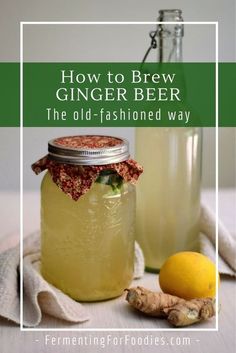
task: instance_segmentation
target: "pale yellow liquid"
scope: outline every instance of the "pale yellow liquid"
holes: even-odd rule
[[[200,129],[196,128],[136,128],[136,158],[144,168],[144,172],[141,176],[137,185],[137,208],[136,237],[144,252],[146,267],[152,271],[156,271],[160,269],[166,259],[171,255],[177,252],[187,250],[198,250],[199,221],[200,209],[200,190],[201,168],[201,141]]]
[[[120,194],[114,194],[110,185],[95,183],[89,191],[77,201],[74,201],[60,190],[52,180],[48,172],[43,179],[41,190],[41,229],[42,245],[41,270],[45,279],[76,300],[90,301],[107,299],[121,295],[124,289],[129,286],[133,276],[135,204],[135,188],[129,184],[123,184]]]

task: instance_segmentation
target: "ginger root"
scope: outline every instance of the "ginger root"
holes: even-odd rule
[[[126,289],[127,293],[126,298],[130,305],[142,312],[150,316],[166,318],[171,325],[178,327],[187,326],[203,320],[213,317],[215,314],[215,300],[211,298],[206,298],[187,300],[171,295],[165,293],[159,292],[153,292],[142,287],[137,287],[135,288]]]

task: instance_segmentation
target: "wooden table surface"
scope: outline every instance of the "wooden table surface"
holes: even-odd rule
[[[219,317],[219,332],[205,331],[215,327],[215,319],[191,327],[191,331],[164,331],[170,328],[165,320],[154,319],[144,316],[130,308],[123,297],[108,301],[96,303],[84,304],[88,309],[91,319],[84,323],[75,326],[45,315],[39,329],[58,328],[81,329],[82,331],[67,332],[51,331],[21,332],[18,326],[4,319],[0,319],[0,353],[34,353],[54,352],[58,353],[71,352],[132,352],[155,352],[159,350],[164,352],[225,353],[232,353],[236,351],[236,281],[225,277],[221,281],[221,285],[219,293],[219,299],[221,306]],[[18,230],[19,223],[18,210],[18,195],[14,193],[1,193],[0,217],[1,231],[1,236]],[[236,227],[235,220],[236,198],[235,190],[221,190],[219,194],[219,215],[229,230],[235,231]],[[39,194],[34,192],[25,193],[24,201],[25,205],[25,232],[28,233],[38,228],[39,224]],[[154,290],[158,290],[158,275],[146,273],[142,279],[134,281],[134,285],[141,285]],[[203,193],[203,198],[210,206],[214,207],[215,192],[206,189]],[[128,329],[124,332],[116,331],[97,332],[95,329]],[[144,332],[130,331],[130,329],[148,329]],[[63,337],[68,345],[64,345],[60,341]],[[74,344],[76,339],[80,340],[80,345]],[[84,329],[91,329],[94,331],[84,331]],[[161,329],[161,331],[151,331],[154,329]],[[114,340],[112,346],[109,340]],[[133,347],[134,340],[138,340]],[[118,340],[122,340],[120,345]],[[203,329],[203,331],[196,330]]]

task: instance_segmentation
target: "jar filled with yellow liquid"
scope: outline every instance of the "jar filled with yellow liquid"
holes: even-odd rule
[[[41,271],[44,278],[49,282],[77,301],[92,301],[109,299],[121,295],[124,289],[129,286],[133,276],[134,260],[135,195],[135,183],[142,169],[137,163],[129,158],[128,142],[123,139],[108,136],[82,135],[57,138],[49,142],[48,148],[49,154],[34,164],[32,167],[36,174],[47,169],[41,185]]]
[[[136,238],[143,250],[145,259],[146,270],[153,272],[158,272],[167,258],[174,253],[181,251],[199,251],[199,228],[200,206],[201,160],[202,130],[197,127],[147,127],[136,129],[136,157],[144,167],[144,171],[137,188],[137,197]],[[152,33],[152,42],[151,47],[158,49],[158,62],[182,62],[182,54],[183,21],[180,10],[160,10],[159,23],[157,30]]]

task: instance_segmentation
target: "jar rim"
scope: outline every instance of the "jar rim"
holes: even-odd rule
[[[123,138],[103,135],[76,135],[74,136],[64,136],[50,140],[48,144],[49,159],[56,161],[60,163],[79,165],[103,165],[122,162],[128,160],[130,156],[129,151],[129,144],[127,140]],[[93,146],[93,139],[95,143]],[[58,143],[59,139],[61,143]],[[76,145],[77,142],[78,148]]]

